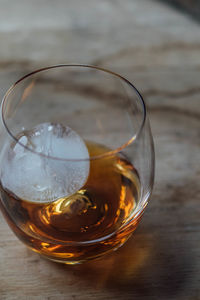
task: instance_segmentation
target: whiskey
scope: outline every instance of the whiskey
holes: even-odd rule
[[[12,191],[4,187],[2,182],[0,186],[1,196],[1,208],[11,228],[18,237],[31,249],[52,260],[72,264],[77,263],[100,256],[122,245],[127,239],[136,227],[140,217],[133,218],[136,209],[140,198],[140,182],[138,174],[135,168],[123,155],[118,153],[114,155],[97,159],[91,159],[90,164],[89,175],[84,185],[80,189],[70,196],[59,198],[52,202],[43,203],[31,202],[27,199],[23,199],[19,197]],[[104,146],[91,142],[86,142],[86,144],[90,157],[98,156],[110,150]]]

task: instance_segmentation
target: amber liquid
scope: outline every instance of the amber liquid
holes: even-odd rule
[[[82,188],[74,194],[68,197],[59,199],[51,203],[33,203],[26,200],[20,199],[1,185],[1,208],[10,226],[17,236],[28,246],[35,251],[53,260],[72,264],[77,263],[100,256],[121,245],[125,242],[137,225],[139,217],[133,218],[134,212],[137,206],[140,196],[140,182],[136,171],[134,168],[123,155],[118,154],[111,157],[103,158],[95,160],[91,160],[88,180]],[[103,146],[92,143],[87,143],[88,150],[91,157],[104,153],[107,149]]]

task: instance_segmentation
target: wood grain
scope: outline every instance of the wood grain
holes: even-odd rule
[[[83,5],[81,1],[57,1],[56,8],[47,1],[28,1],[22,0],[12,3],[1,0],[0,17],[1,21],[0,34],[1,43],[0,56],[0,95],[2,96],[9,86],[22,75],[40,66],[72,61],[95,64],[109,68],[125,76],[135,84],[145,97],[149,110],[156,151],[156,177],[154,191],[151,201],[139,227],[131,238],[122,248],[110,255],[99,260],[76,266],[66,266],[46,261],[26,248],[13,234],[2,216],[0,220],[0,300],[31,299],[104,300],[119,299],[200,300],[200,184],[200,92],[199,88],[200,68],[200,27],[197,23],[164,4],[151,0],[98,1],[94,0],[86,0]]]

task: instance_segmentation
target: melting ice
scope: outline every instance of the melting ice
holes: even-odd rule
[[[18,142],[7,145],[2,156],[1,181],[3,186],[12,192],[17,196],[27,201],[44,203],[53,201],[59,198],[68,196],[74,193],[82,187],[88,178],[89,170],[89,156],[87,148],[81,137],[74,131],[70,128],[59,124],[45,123],[39,125],[33,129],[28,131],[24,131],[18,135]],[[36,154],[27,149],[30,149],[41,154]],[[62,159],[64,160],[52,159],[52,157]],[[28,148],[23,147],[20,143]],[[39,155],[44,154],[45,156]]]

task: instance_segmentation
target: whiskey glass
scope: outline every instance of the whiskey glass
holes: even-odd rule
[[[154,146],[146,108],[143,98],[133,84],[123,77],[111,71],[95,66],[75,64],[66,64],[43,68],[35,71],[23,77],[13,84],[4,97],[1,105],[0,148],[0,206],[7,223],[19,239],[27,246],[44,257],[54,261],[69,264],[75,264],[99,257],[120,247],[131,235],[136,228],[146,207],[152,191],[154,176]]]

